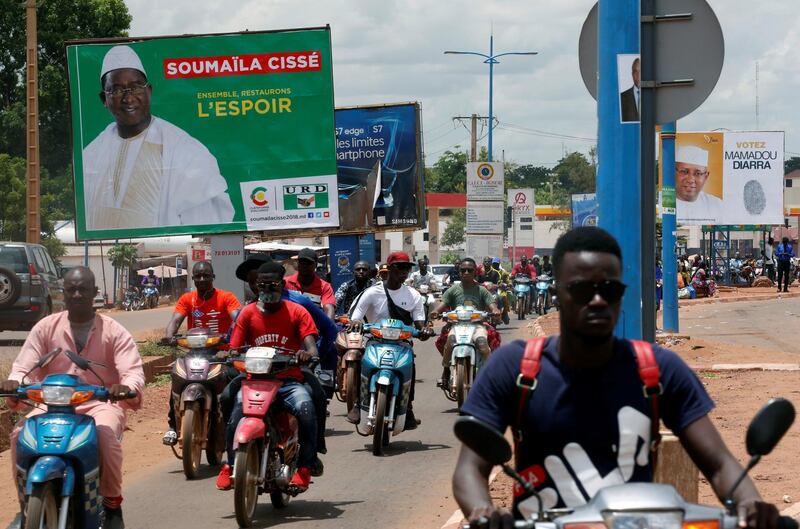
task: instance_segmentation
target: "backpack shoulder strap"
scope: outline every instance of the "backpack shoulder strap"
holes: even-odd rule
[[[526,343],[522,359],[520,365],[520,372],[517,377],[516,382],[519,397],[517,411],[513,428],[514,437],[517,442],[521,441],[522,419],[526,405],[531,395],[538,385],[537,377],[541,367],[541,358],[547,337],[538,337],[530,340]]]
[[[663,387],[660,381],[660,372],[651,344],[645,341],[631,340],[630,342],[634,349],[639,375],[643,385],[643,393],[651,408],[651,434],[650,453],[654,474],[657,464],[657,450],[661,440],[660,431],[660,419],[658,403],[658,398],[663,392]]]

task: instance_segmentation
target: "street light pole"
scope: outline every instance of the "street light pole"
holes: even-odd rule
[[[465,51],[444,51],[444,54],[476,55],[484,58],[484,63],[489,65],[489,118],[488,141],[488,155],[489,161],[493,161],[493,138],[492,134],[493,128],[493,66],[500,63],[496,59],[503,56],[512,55],[537,55],[539,52],[507,52],[495,55],[493,49],[493,33],[490,37],[490,47],[488,55],[479,52]]]

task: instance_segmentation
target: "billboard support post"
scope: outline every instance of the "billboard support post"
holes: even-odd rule
[[[662,145],[662,198],[661,202],[662,224],[662,256],[663,276],[662,284],[663,306],[663,328],[665,332],[679,332],[679,321],[677,287],[676,230],[675,190],[675,174],[674,170],[675,154],[675,138],[676,126],[675,121],[662,125],[661,139]]]
[[[621,122],[620,99],[617,70],[617,58],[619,54],[636,54],[639,49],[639,0],[598,0],[598,47],[597,62],[599,74],[596,78],[598,108],[598,158],[603,162],[598,166],[597,183],[597,198],[599,206],[599,224],[618,240],[623,254],[623,281],[628,284],[615,334],[628,339],[640,339],[642,335],[641,279],[641,185],[639,175],[639,122]]]
[[[655,146],[654,140],[656,119],[656,105],[655,0],[640,0],[640,70],[641,74],[640,93],[640,152],[641,200],[640,212],[641,216],[641,274],[640,278],[642,302],[642,339],[652,343],[655,339],[656,321],[655,241],[656,237],[655,227],[656,221]]]

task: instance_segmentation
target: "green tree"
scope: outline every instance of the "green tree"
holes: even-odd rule
[[[49,0],[38,3],[37,15],[38,27],[39,70],[40,154],[42,167],[41,186],[42,195],[52,195],[48,206],[55,207],[62,218],[74,218],[72,191],[70,128],[64,40],[126,36],[132,19],[123,0]],[[26,24],[24,3],[14,0],[0,0],[0,106],[0,153],[6,153],[14,157],[25,158],[26,119],[25,86],[26,46]]]
[[[800,157],[794,156],[784,161],[785,168],[784,173],[787,174],[795,170],[800,169]]]
[[[130,268],[136,262],[137,256],[137,246],[133,244],[124,244],[114,244],[107,252],[107,257],[113,266],[118,269]]]
[[[456,209],[450,218],[442,236],[440,242],[442,246],[450,247],[463,245],[465,241],[466,223],[466,209]]]
[[[26,190],[25,177],[26,163],[24,159],[10,156],[6,154],[0,154],[0,194],[3,198],[0,202],[0,240],[25,241],[25,219],[26,209],[25,198]]]
[[[506,164],[505,179],[505,188],[537,188],[544,183],[548,181],[548,177],[553,170],[546,167],[530,165],[520,165],[510,163]]]
[[[426,169],[426,191],[431,192],[454,193],[465,193],[466,189],[466,165],[469,160],[466,152],[446,150],[439,158],[432,167]],[[485,148],[481,148],[478,157],[478,161],[488,161],[488,152]]]
[[[584,154],[577,152],[571,152],[561,159],[553,170],[556,175],[558,180],[567,194],[586,193],[591,193],[595,192],[595,168],[589,161]]]

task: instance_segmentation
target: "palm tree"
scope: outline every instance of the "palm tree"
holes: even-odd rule
[[[114,267],[116,272],[115,276],[120,278],[115,287],[116,289],[118,284],[122,291],[123,281],[123,277],[128,277],[130,270],[137,258],[138,251],[136,245],[132,244],[121,244],[117,243],[108,250],[107,255],[108,259]],[[117,300],[121,300],[124,296],[124,292],[118,292]],[[123,271],[129,272],[123,275]]]

